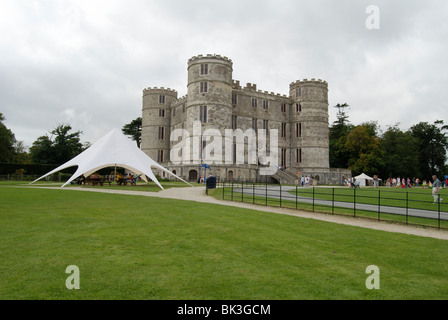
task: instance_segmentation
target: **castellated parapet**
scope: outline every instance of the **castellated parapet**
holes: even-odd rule
[[[321,183],[339,183],[344,178],[350,176],[350,172],[346,170],[331,171],[329,167],[328,83],[320,79],[309,79],[297,80],[289,84],[289,95],[258,89],[256,84],[250,83],[243,85],[232,77],[233,69],[233,61],[225,56],[211,54],[194,56],[187,61],[187,94],[179,98],[176,90],[162,87],[150,87],[143,90],[142,121],[142,150],[154,159],[186,180],[196,181],[203,172],[200,165],[209,161],[203,157],[205,151],[200,149],[198,155],[192,153],[199,151],[190,148],[190,159],[200,157],[199,163],[174,164],[170,159],[170,150],[179,142],[170,140],[170,133],[176,129],[185,129],[193,136],[194,123],[201,123],[201,132],[210,129],[218,130],[224,136],[225,129],[255,129],[278,129],[278,164],[285,169],[268,178],[285,183],[297,183],[302,175],[312,176]],[[260,176],[260,163],[224,164],[224,158],[221,164],[210,164],[212,173],[222,180],[247,181],[266,181],[266,176]],[[245,160],[248,159],[246,139],[244,151]],[[200,147],[205,147],[210,142],[202,141]],[[226,152],[223,145],[222,155]]]

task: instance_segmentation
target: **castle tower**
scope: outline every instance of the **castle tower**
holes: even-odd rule
[[[187,113],[185,127],[192,135],[193,140],[195,140],[195,133],[192,128],[195,121],[201,121],[201,133],[208,129],[218,129],[223,135],[225,129],[231,129],[232,109],[232,61],[226,57],[208,54],[195,56],[188,60],[188,80],[187,87],[188,91],[186,108]],[[196,163],[201,163],[204,155],[202,150],[205,145],[205,142],[200,142],[196,149],[193,141],[192,153],[190,159],[194,160],[197,159]],[[197,152],[200,154],[192,154]]]
[[[141,149],[154,160],[161,163],[165,163],[169,161],[170,149],[170,143],[171,105],[177,98],[177,93],[175,90],[162,88],[147,88],[143,90],[142,115],[142,138]]]
[[[328,92],[328,86],[326,81],[312,79],[310,80],[305,79],[302,81],[297,81],[290,84],[290,96],[293,102],[290,116],[292,128],[291,132],[292,140],[291,147],[295,166],[304,171],[310,170],[329,169],[329,147]]]

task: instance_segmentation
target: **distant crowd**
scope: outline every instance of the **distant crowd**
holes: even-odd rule
[[[421,180],[417,177],[412,179],[408,178],[402,178],[399,177],[395,178],[388,178],[386,182],[386,187],[405,188],[411,188],[415,187],[419,188],[420,187],[425,189],[432,188],[432,182],[433,181],[424,179],[425,180]],[[440,179],[442,187],[445,188],[448,184],[448,178],[446,179]]]
[[[403,188],[418,188],[431,189],[433,186],[433,182],[430,180],[425,180],[427,179],[422,180],[418,178],[404,178],[398,177],[396,178],[388,178],[384,184],[386,187]],[[343,185],[349,187],[355,187],[355,188],[360,186],[359,179],[354,179],[356,178],[352,177],[344,180]],[[379,181],[378,176],[374,175],[372,182],[373,187],[379,186]],[[440,179],[442,189],[448,187],[448,178],[444,179]]]

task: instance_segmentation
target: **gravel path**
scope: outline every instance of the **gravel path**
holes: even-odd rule
[[[113,193],[145,196],[193,201],[223,205],[244,208],[289,215],[305,218],[309,218],[324,221],[359,227],[368,228],[379,230],[440,239],[448,240],[448,231],[442,230],[390,223],[358,218],[327,214],[275,207],[268,207],[246,203],[219,200],[205,194],[205,187],[193,187],[171,188],[165,189],[158,192],[153,192],[129,190],[100,189],[76,187],[63,188],[55,187],[50,189],[69,190],[76,190],[94,192]]]

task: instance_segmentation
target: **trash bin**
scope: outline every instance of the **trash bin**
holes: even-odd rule
[[[211,189],[215,189],[216,187],[216,177],[212,176],[211,176],[207,178],[206,183],[206,190]]]

